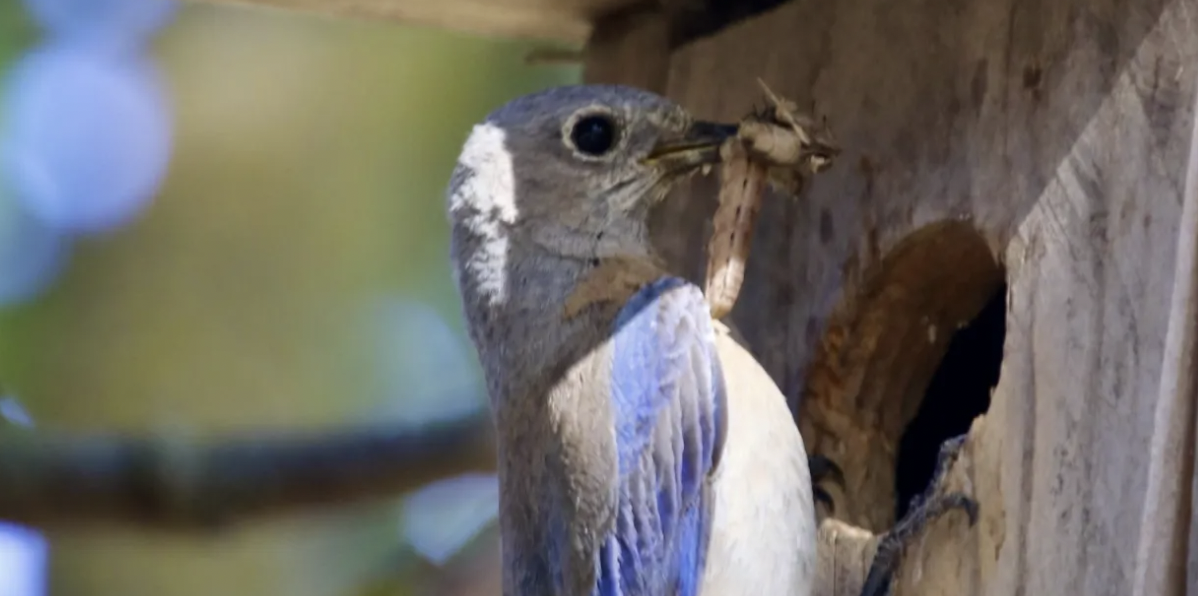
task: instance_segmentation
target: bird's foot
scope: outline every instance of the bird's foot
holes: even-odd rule
[[[894,573],[897,569],[904,549],[934,521],[952,509],[961,509],[967,514],[970,526],[977,522],[978,505],[975,500],[961,492],[944,493],[940,492],[952,464],[956,459],[967,435],[962,435],[944,442],[941,447],[932,481],[924,494],[914,497],[906,514],[892,529],[881,537],[862,590],[862,596],[885,596],[889,593]]]
[[[931,481],[923,494],[917,495],[911,499],[907,509],[908,513],[906,517],[910,517],[910,513],[922,507],[924,502],[937,493],[943,484],[952,465],[956,460],[967,437],[966,433],[944,441],[940,447]]]
[[[826,479],[830,479],[843,486],[845,481],[843,472],[837,464],[825,456],[816,454],[809,456],[808,461],[814,500],[818,502],[822,502],[827,508],[829,512],[835,512],[835,504],[831,496],[820,484]]]

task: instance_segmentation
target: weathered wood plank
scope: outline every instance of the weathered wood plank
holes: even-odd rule
[[[207,3],[278,8],[329,16],[400,22],[455,31],[498,37],[545,39],[574,43],[584,43],[591,31],[591,21],[594,15],[612,12],[629,4],[634,0],[192,0]]]
[[[1158,400],[1149,454],[1148,478],[1139,537],[1133,595],[1140,596],[1160,594],[1179,595],[1186,594],[1187,564],[1198,552],[1187,553],[1194,534],[1193,510],[1195,459],[1195,419],[1198,403],[1198,266],[1198,119],[1194,120],[1192,130],[1188,165],[1185,176],[1185,192],[1177,244],[1176,269]]]
[[[714,33],[727,26],[782,4],[790,0],[192,0],[192,2],[278,8],[331,16],[398,22],[494,37],[542,39],[581,44],[587,41],[592,47],[608,45],[604,41],[613,29],[627,27],[626,18],[634,14],[637,21],[644,13],[656,13],[665,19],[658,22],[665,27],[661,41],[671,48]],[[641,57],[667,59],[668,51]],[[591,39],[596,32],[600,39]],[[625,60],[624,65],[636,64]]]
[[[592,84],[626,84],[664,94],[669,67],[669,21],[662,11],[641,7],[613,13],[597,20],[585,51],[584,82]]]
[[[1058,0],[1052,1],[844,0],[836,3],[796,0],[673,52],[666,92],[705,118],[738,119],[758,98],[755,77],[828,115],[846,153],[801,202],[774,197],[763,211],[743,295],[732,316],[755,353],[801,411],[800,424],[810,449],[839,461],[849,482],[837,516],[876,531],[892,523],[895,446],[957,324],[973,317],[1004,270],[1009,287],[1005,360],[989,413],[977,422],[952,481],[978,493],[983,518],[972,532],[955,516],[937,526],[907,562],[900,592],[930,594],[1131,594],[1160,378],[1193,109],[1198,22],[1198,0]],[[657,216],[658,243],[679,269],[699,278],[709,209],[696,209],[693,201],[669,201]],[[699,181],[694,190],[711,194],[711,181]]]

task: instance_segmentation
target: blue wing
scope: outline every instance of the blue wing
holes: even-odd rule
[[[716,468],[726,432],[726,395],[708,309],[698,288],[680,279],[667,276],[643,288],[624,306],[617,320],[613,341],[611,395],[615,416],[619,477],[619,494],[616,526],[601,548],[596,596],[696,596],[702,575],[711,518],[711,497],[707,477]]]

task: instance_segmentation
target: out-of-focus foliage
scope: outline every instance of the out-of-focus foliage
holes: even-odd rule
[[[130,221],[156,194],[170,154],[171,123],[157,68],[141,53],[154,29],[164,24],[175,8],[173,0],[105,0],[89,3],[55,0],[26,0],[25,5],[48,35],[38,48],[27,52],[7,74],[0,104],[0,306],[30,301],[46,290],[65,268],[73,234],[111,229]],[[0,586],[7,596],[39,596],[44,593],[47,550],[45,536],[32,529],[0,525],[0,574],[7,583]],[[0,411],[6,421],[28,427],[32,420],[13,397],[4,397]]]
[[[57,122],[64,136],[38,149],[78,177],[67,195],[47,192],[49,200],[13,198],[13,187],[38,184],[0,179],[0,384],[16,393],[42,429],[161,430],[205,436],[225,430],[316,428],[374,419],[410,423],[482,407],[482,384],[460,318],[447,263],[444,187],[468,127],[507,98],[578,78],[577,68],[524,66],[521,59],[532,45],[479,39],[381,23],[343,21],[269,10],[186,4],[170,19],[169,11],[123,12],[139,0],[37,0],[39,29],[19,2],[0,3],[0,73],[6,75],[8,95],[23,56],[45,43],[43,35],[71,34],[93,50],[70,55],[54,67],[74,73],[113,50],[157,61],[164,108],[156,117],[150,93],[119,95],[138,84],[113,83],[114,96],[96,96],[90,106],[130,108],[126,115],[87,125]],[[373,585],[390,594],[418,593],[441,569],[423,559],[439,549],[443,558],[494,516],[493,478],[455,480],[407,501],[275,521],[207,538],[131,533],[102,528],[50,533],[50,594],[204,596],[217,593],[291,596],[356,594]],[[130,158],[127,150],[170,155],[159,189],[136,200],[108,200],[107,218],[86,212],[104,205],[110,189],[156,186],[152,163]],[[160,25],[157,40],[148,44],[113,41],[83,11],[117,8],[115,23],[147,38]],[[17,217],[61,216],[42,236]],[[146,125],[174,131],[169,151],[145,134]],[[30,276],[21,296],[3,299],[7,280]],[[88,190],[80,208],[62,207],[61,198]],[[60,90],[86,82],[74,76],[59,78]],[[121,136],[110,152],[93,140]],[[74,137],[79,154],[63,149]],[[494,542],[493,532],[473,539]]]
[[[0,305],[9,305],[36,297],[62,269],[73,233],[109,231],[128,223],[141,212],[157,192],[170,156],[171,120],[158,68],[144,50],[155,28],[165,25],[176,6],[173,0],[25,0],[24,5],[45,34],[43,40],[8,69],[0,110],[0,198],[1,236]],[[22,259],[26,252],[35,258]]]

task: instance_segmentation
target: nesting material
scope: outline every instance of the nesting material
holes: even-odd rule
[[[727,141],[721,149],[719,204],[713,220],[713,233],[708,245],[708,261],[705,292],[712,318],[720,319],[732,310],[741,288],[754,228],[767,182],[782,191],[798,196],[811,175],[827,169],[838,152],[826,123],[816,123],[815,119],[798,111],[795,104],[776,95],[763,82],[759,81],[769,104],[764,110],[756,111],[741,122],[738,135]]]

